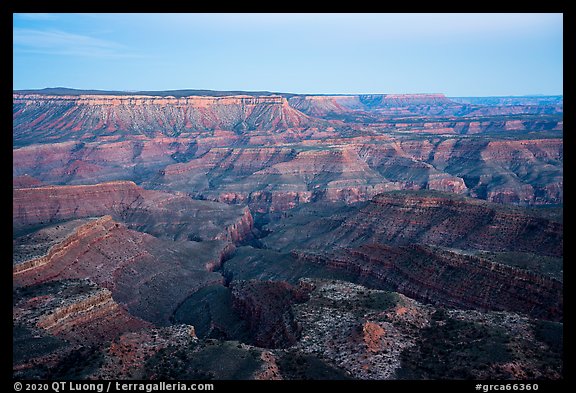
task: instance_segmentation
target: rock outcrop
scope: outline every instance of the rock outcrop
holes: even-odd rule
[[[377,123],[400,117],[407,118],[418,116],[443,120],[447,118],[451,120],[461,117],[474,118],[518,115],[551,115],[563,113],[562,97],[527,97],[449,98],[441,94],[373,94],[371,95],[338,95],[294,96],[289,99],[290,105],[308,115],[322,118]]]
[[[59,280],[14,290],[14,303],[13,310],[15,323],[33,329],[38,328],[77,344],[95,344],[118,337],[123,333],[150,328],[151,324],[131,315],[113,299],[110,291],[100,287],[88,280],[75,279],[71,280]]]
[[[419,111],[430,110],[430,107],[453,108],[460,109],[461,105],[454,102],[447,98],[442,94],[374,94],[372,95],[303,96],[299,96],[291,97],[289,101],[290,105],[299,110],[312,116],[346,118],[342,116],[359,116],[365,119],[375,119],[374,117],[366,116],[366,112],[377,111],[384,111],[388,114],[403,115],[407,115],[416,113],[423,114]],[[416,107],[417,112],[413,112]]]
[[[190,380],[225,379],[562,379],[563,283],[563,97],[448,98],[441,94],[304,95],[261,92],[180,91],[151,93],[83,92],[61,88],[13,93],[13,377],[17,379],[151,379]]]
[[[23,141],[48,134],[53,138],[63,140],[80,131],[89,131],[99,136],[107,136],[119,132],[135,135],[153,136],[158,133],[168,136],[176,136],[188,132],[219,129],[230,130],[240,133],[252,130],[280,131],[284,129],[308,127],[314,122],[305,115],[289,106],[287,100],[280,96],[264,96],[260,97],[244,96],[213,97],[197,96],[179,98],[146,96],[111,96],[101,95],[55,96],[36,94],[21,94],[15,93],[13,98],[14,110],[14,137]]]
[[[130,230],[113,220],[108,216],[84,224],[80,221],[76,223],[76,229],[61,237],[42,255],[15,265],[13,276],[13,285],[18,288],[65,279],[79,279],[88,278],[97,284],[110,290],[115,300],[125,306],[131,314],[157,325],[166,325],[179,304],[200,288],[223,282],[222,276],[211,272],[230,251],[228,242],[221,241],[193,242],[173,242],[158,239],[150,235]],[[47,237],[51,228],[44,228],[41,234],[32,234],[25,242],[16,238],[16,244],[26,243],[30,246],[37,240]]]
[[[283,348],[292,346],[299,339],[300,328],[294,320],[291,307],[293,303],[305,301],[307,297],[306,289],[294,287],[287,283],[278,281],[262,281],[252,280],[234,282],[232,289],[232,306],[247,323],[249,327],[250,333],[255,345],[267,348]]]
[[[523,140],[488,142],[483,140],[451,139],[425,140],[381,141],[377,143],[339,144],[333,143],[320,149],[289,148],[285,149],[262,147],[256,152],[251,148],[212,149],[202,157],[185,163],[168,166],[156,183],[159,188],[175,188],[216,200],[241,204],[248,203],[256,212],[286,210],[304,203],[317,200],[353,202],[369,199],[382,191],[409,189],[429,189],[468,195],[497,202],[524,205],[558,203],[563,202],[563,143],[561,139]]]
[[[15,228],[31,225],[46,224],[53,222],[85,217],[98,216],[120,212],[143,199],[140,188],[132,182],[125,181],[121,182],[112,182],[95,185],[69,186],[50,186],[21,189],[13,189],[13,224]]]
[[[353,249],[341,250],[335,253],[294,252],[297,258],[357,275],[357,282],[365,282],[382,289],[393,290],[420,301],[440,306],[480,310],[509,311],[525,314],[535,318],[559,321],[563,319],[563,286],[561,282],[524,270],[492,262],[476,257],[418,245],[398,247],[392,247],[379,244],[369,244]]]
[[[184,96],[118,95],[63,95],[33,94],[29,92],[13,94],[14,175],[16,188],[34,187],[42,183],[54,185],[92,184],[117,180],[131,180],[147,188],[185,192],[195,197],[246,205],[261,213],[283,211],[314,200],[354,202],[369,199],[380,192],[397,189],[430,189],[464,194],[501,203],[522,204],[557,204],[563,202],[563,175],[562,106],[553,98],[504,99],[499,101],[456,102],[440,94],[307,96],[295,95]]]
[[[162,238],[196,240],[224,240],[238,242],[250,235],[253,222],[249,209],[210,201],[199,201],[182,194],[169,194],[164,192],[144,190],[132,182],[124,181],[90,185],[68,186],[50,186],[20,189],[13,189],[13,226],[15,230],[67,220],[95,216],[110,215],[115,219],[127,223],[131,228],[147,232]]]
[[[563,223],[533,214],[522,208],[505,206],[470,198],[453,196],[449,194],[418,191],[414,192],[402,191],[379,194],[368,203],[353,208],[337,210],[305,209],[269,226],[273,232],[263,240],[271,248],[285,251],[295,248],[330,250],[336,247],[354,247],[369,243],[377,243],[394,245],[427,244],[464,249],[529,252],[540,255],[563,256]]]

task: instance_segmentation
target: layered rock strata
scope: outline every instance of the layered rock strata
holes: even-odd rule
[[[249,235],[252,228],[253,222],[249,209],[215,202],[194,200],[184,195],[145,190],[128,181],[91,185],[71,186],[51,186],[21,189],[13,189],[13,225],[16,230],[22,230],[30,227],[78,218],[109,215],[127,224],[132,228],[150,233],[163,238],[194,240],[215,240],[240,241]]]
[[[412,298],[439,306],[488,310],[517,312],[536,318],[558,321],[563,320],[563,287],[562,282],[527,271],[469,256],[422,246],[391,247],[378,244],[370,244],[354,249],[342,250],[335,254],[324,254],[309,252],[294,252],[296,257],[303,260],[355,275],[357,282],[367,281],[373,286],[402,293]]]

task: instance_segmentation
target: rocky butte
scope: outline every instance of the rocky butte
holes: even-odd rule
[[[13,377],[34,379],[563,379],[563,97],[449,97],[439,94],[302,95],[274,92],[222,92],[195,90],[129,93],[53,89],[13,92]]]

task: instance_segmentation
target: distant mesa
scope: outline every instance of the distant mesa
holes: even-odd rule
[[[305,94],[209,90],[121,91],[82,90],[59,88],[13,91],[13,262],[13,378],[18,379],[65,380],[69,379],[194,380],[229,379],[420,379],[531,380],[563,379],[563,96],[489,97],[447,97],[442,94]]]

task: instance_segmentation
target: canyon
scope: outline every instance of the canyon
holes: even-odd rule
[[[563,97],[447,97],[442,94],[307,95],[270,92],[165,91],[125,93],[55,89],[13,92],[13,377],[31,379],[563,379]]]
[[[367,200],[383,191],[403,189],[430,189],[460,193],[492,201],[531,204],[562,203],[562,101],[548,102],[544,105],[525,104],[484,106],[473,104],[459,104],[441,95],[329,96],[293,96],[288,99],[280,95],[216,97],[196,96],[186,97],[82,95],[75,96],[14,93],[14,129],[13,177],[15,182],[51,184],[89,184],[117,180],[131,180],[146,188],[185,192],[195,197],[245,204],[261,212],[284,210],[312,200]],[[333,119],[334,114],[371,115],[374,119]],[[431,107],[443,114],[434,116]],[[488,113],[474,116],[480,109]],[[402,108],[410,113],[397,113]]]

